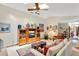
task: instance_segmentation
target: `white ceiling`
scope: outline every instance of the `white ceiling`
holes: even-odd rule
[[[53,16],[79,16],[79,3],[47,3],[47,4],[49,7],[48,11],[42,11],[44,10],[40,11],[40,16],[45,17],[43,18],[47,18]],[[31,4],[27,3],[29,4],[19,3],[7,3],[2,5],[5,5],[9,7],[13,8],[19,11],[26,12],[28,10],[26,9],[30,7],[28,6],[33,6],[35,4],[31,3],[33,4],[29,3]]]

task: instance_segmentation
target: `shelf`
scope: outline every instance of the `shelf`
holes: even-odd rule
[[[29,28],[25,29],[27,28],[23,29],[19,29],[19,45],[22,45],[32,43],[40,40],[40,32],[43,32],[45,30],[39,29],[39,27],[35,28]],[[29,34],[35,34],[35,37],[30,37],[29,39]],[[32,32],[31,33],[31,31],[32,31]],[[26,39],[23,39],[24,38]]]

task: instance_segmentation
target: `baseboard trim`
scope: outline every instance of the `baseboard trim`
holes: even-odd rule
[[[13,45],[7,46],[4,48],[6,48],[18,45],[19,44],[15,44]]]

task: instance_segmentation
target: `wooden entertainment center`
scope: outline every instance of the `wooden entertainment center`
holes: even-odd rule
[[[19,35],[19,39],[18,44],[20,46],[26,44],[27,44],[41,40],[40,39],[40,32],[43,32],[43,30],[39,29],[39,27],[35,28],[31,28],[21,29],[18,30]]]

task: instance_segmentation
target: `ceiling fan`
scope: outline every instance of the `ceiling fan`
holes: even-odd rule
[[[35,11],[35,13],[39,15],[39,11],[42,10],[48,10],[48,5],[44,4],[35,3],[35,6],[26,10],[31,11]]]

